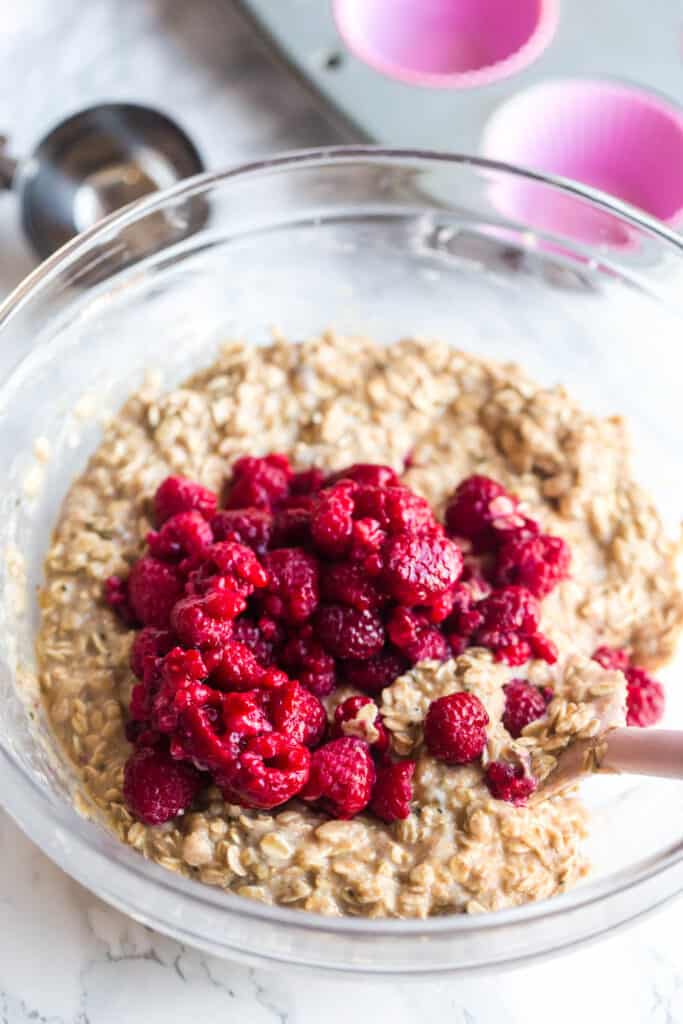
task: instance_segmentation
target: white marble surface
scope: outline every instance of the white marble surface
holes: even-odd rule
[[[54,867],[0,811],[0,1022],[7,1024],[37,1021],[53,1024],[198,1024],[223,1021],[345,1024],[350,1020],[391,1020],[399,1024],[418,1017],[423,1024],[525,1024],[618,1021],[622,1024],[683,1024],[683,980],[678,905],[602,943],[554,961],[493,978],[401,984],[372,981],[340,981],[253,970],[200,955],[142,927],[102,903]],[[0,38],[0,129],[10,134],[16,154],[24,153],[52,122],[83,105],[109,99],[137,100],[162,106],[188,126],[211,167],[283,149],[343,140],[314,108],[304,90],[268,61],[263,48],[225,0],[7,0],[3,5]],[[0,200],[0,293],[4,294],[30,269],[33,261],[19,234],[17,208],[9,195]]]

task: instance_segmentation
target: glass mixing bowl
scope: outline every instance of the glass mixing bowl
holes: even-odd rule
[[[261,344],[274,326],[296,340],[333,325],[339,331],[368,333],[388,343],[406,334],[433,335],[482,355],[519,361],[545,383],[562,382],[595,413],[625,413],[631,421],[640,480],[652,490],[673,529],[683,508],[681,354],[683,254],[677,235],[605,196],[498,164],[457,156],[360,148],[296,154],[192,180],[127,209],[60,250],[21,285],[0,311],[0,539],[4,557],[0,571],[0,801],[28,835],[67,872],[107,901],[162,932],[225,957],[351,972],[414,974],[498,969],[593,939],[669,900],[683,885],[683,788],[672,781],[601,779],[584,788],[594,812],[592,851],[596,869],[590,882],[556,899],[483,916],[445,916],[424,921],[333,919],[261,905],[180,878],[145,860],[74,810],[75,777],[50,741],[33,674],[37,614],[35,591],[52,524],[69,483],[96,445],[102,417],[117,406],[151,366],[160,369],[169,385],[210,360],[219,341],[236,335]],[[33,442],[48,437],[53,455],[46,464],[37,459]],[[675,687],[671,688],[669,722],[683,721]],[[565,234],[556,231],[558,203]]]

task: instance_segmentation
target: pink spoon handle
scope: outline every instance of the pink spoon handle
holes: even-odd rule
[[[617,728],[606,736],[606,751],[600,762],[599,771],[626,773],[683,779],[683,731],[669,730],[655,730],[631,728]]]

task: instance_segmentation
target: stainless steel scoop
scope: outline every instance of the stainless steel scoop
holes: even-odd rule
[[[0,188],[11,189],[19,194],[23,230],[38,256],[45,258],[74,236],[114,211],[140,197],[202,171],[203,162],[193,143],[179,127],[165,115],[150,108],[133,104],[113,103],[96,106],[75,114],[56,126],[38,143],[31,156],[23,160],[12,159],[7,153],[7,140],[0,137]]]

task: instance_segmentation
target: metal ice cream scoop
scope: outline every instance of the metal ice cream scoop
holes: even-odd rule
[[[7,155],[7,140],[0,137],[0,188],[13,190],[20,196],[22,228],[38,256],[45,258],[74,236],[121,207],[149,193],[169,186],[204,169],[200,154],[182,129],[165,115],[150,108],[134,104],[113,103],[96,106],[75,114],[60,123],[41,140],[27,159],[16,160]]]

